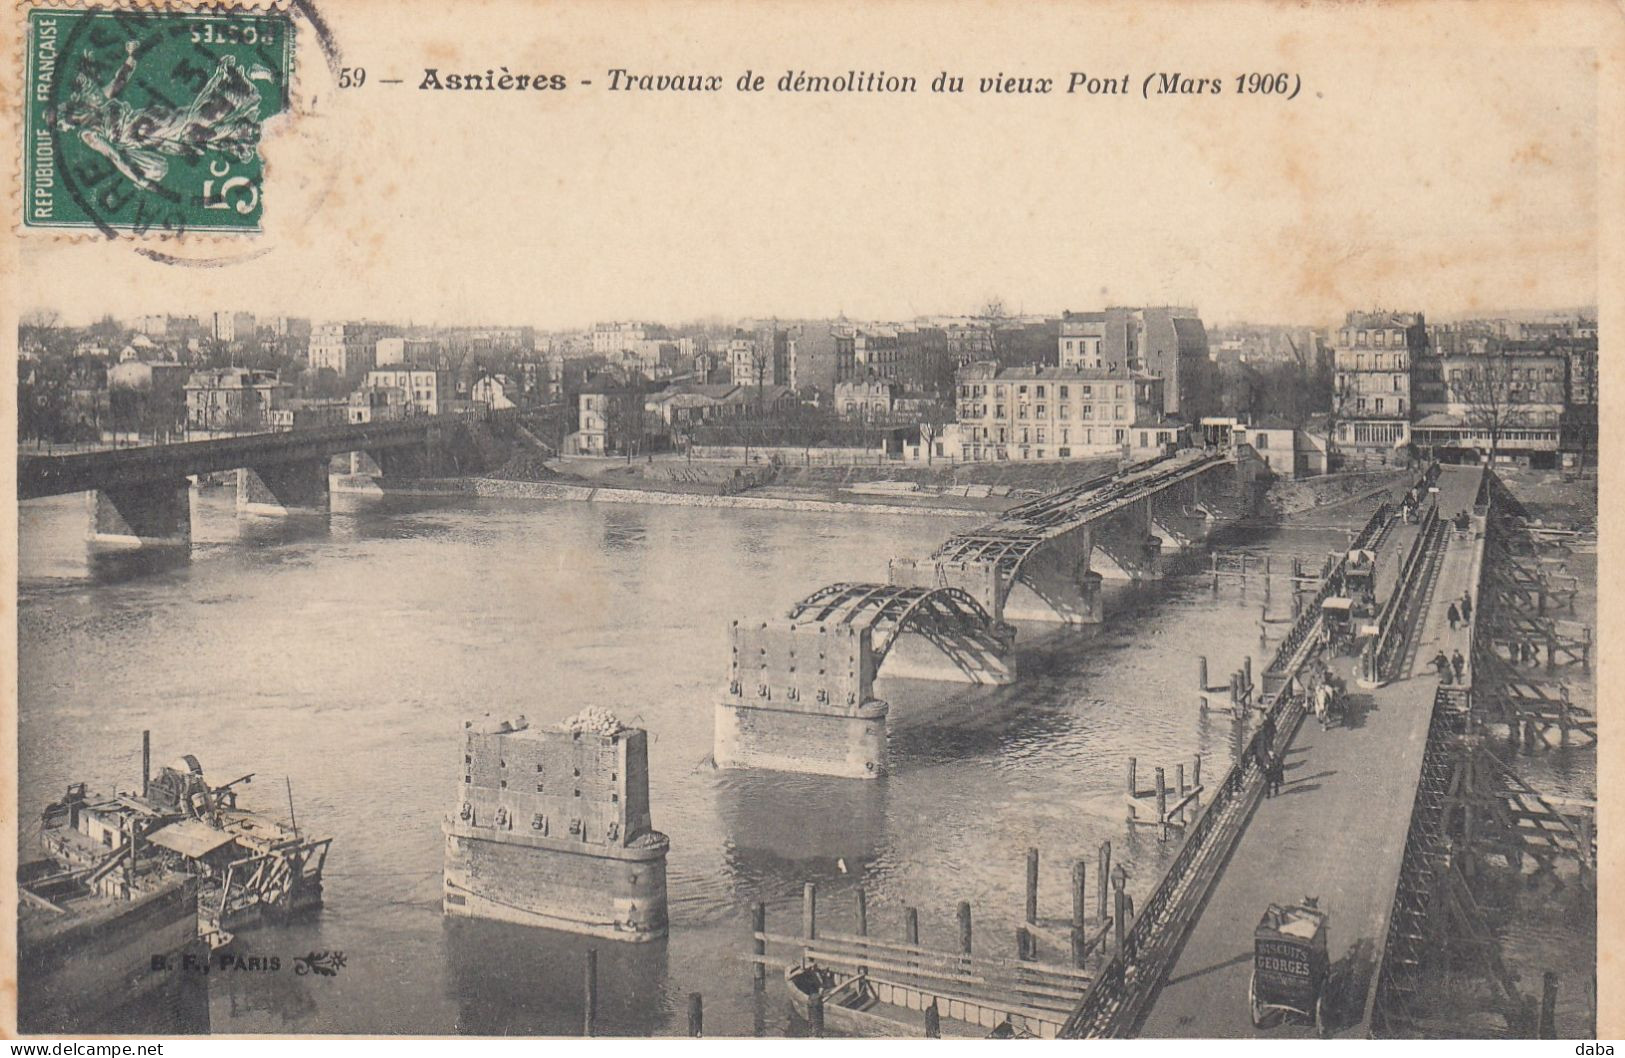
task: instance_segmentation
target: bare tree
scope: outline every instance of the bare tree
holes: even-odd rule
[[[1473,431],[1488,438],[1487,462],[1493,466],[1501,442],[1509,430],[1530,425],[1532,410],[1529,406],[1534,390],[1533,382],[1527,389],[1513,377],[1514,368],[1509,357],[1500,353],[1476,358],[1472,365],[1463,369],[1463,377],[1447,382],[1453,399],[1464,406],[1464,421]]]
[[[1327,429],[1327,472],[1331,473],[1334,454],[1336,450],[1336,438],[1339,426],[1343,419],[1348,405],[1354,397],[1354,388],[1352,382],[1346,374],[1339,372],[1334,375]]]
[[[53,351],[53,340],[61,330],[61,314],[54,310],[44,309],[36,309],[23,315],[19,322],[19,343],[24,347],[35,346]]]
[[[988,341],[987,346],[989,354],[988,358],[1004,366],[1004,331],[1009,318],[1003,298],[995,296],[989,299],[982,309],[980,316],[987,326]]]

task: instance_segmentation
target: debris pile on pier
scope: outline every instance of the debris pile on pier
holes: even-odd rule
[[[558,724],[557,729],[566,732],[607,736],[613,736],[626,728],[610,710],[597,706],[589,706]]]

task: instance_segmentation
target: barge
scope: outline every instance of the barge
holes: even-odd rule
[[[208,957],[198,932],[197,879],[149,857],[137,858],[129,848],[102,873],[66,870],[54,860],[42,859],[21,864],[18,877],[18,1029],[30,1034],[76,1034],[85,1032],[200,1033],[210,1030],[206,987],[200,976],[187,970]]]
[[[41,841],[45,854],[62,872],[81,877],[93,889],[118,872],[121,865],[141,861],[195,879],[195,931],[213,949],[229,943],[235,930],[265,922],[276,922],[321,905],[322,874],[331,838],[302,835],[291,818],[288,824],[238,805],[237,787],[252,781],[252,773],[218,786],[210,786],[197,759],[189,754],[151,777],[149,744],[144,733],[141,793],[92,794],[83,783],[70,784],[63,798],[47,806],[42,815]]]

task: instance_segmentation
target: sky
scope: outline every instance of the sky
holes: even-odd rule
[[[1597,57],[1583,33],[1553,17],[1513,26],[1444,4],[1406,14],[1407,5],[1339,9],[1260,5],[1035,5],[1016,19],[986,3],[864,5],[532,4],[501,0],[398,14],[393,5],[365,1],[322,5],[336,50],[327,62],[312,32],[299,39],[300,112],[267,133],[266,233],[142,249],[128,240],[23,240],[19,306],[58,308],[67,320],[226,309],[317,318],[580,327],[598,320],[765,316],[885,319],[975,311],[996,296],[1013,311],[1056,312],[1122,304],[1193,304],[1211,321],[1330,323],[1357,307],[1415,308],[1440,316],[1586,305],[1597,301]],[[876,70],[918,77],[914,96],[784,95],[770,90],[782,72]],[[425,69],[565,74],[566,91],[469,93],[419,89]],[[1128,95],[980,95],[977,76],[1122,77]],[[610,93],[607,72],[717,73],[728,90],[705,95]],[[1235,75],[1251,70],[1289,71],[1302,87],[1294,100],[1234,93]],[[1142,79],[1157,72],[1218,79],[1222,93],[1140,97]],[[955,97],[924,90],[944,70],[967,76],[971,91]],[[347,91],[334,84],[334,66],[367,68],[370,83]],[[739,94],[732,86],[747,68],[765,75],[769,92]]]

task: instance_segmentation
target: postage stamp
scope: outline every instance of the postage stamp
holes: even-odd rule
[[[257,232],[265,209],[260,139],[266,121],[289,108],[295,36],[291,18],[283,13],[65,10],[35,9],[28,14],[26,49],[23,222],[29,228],[99,229],[105,233]]]

